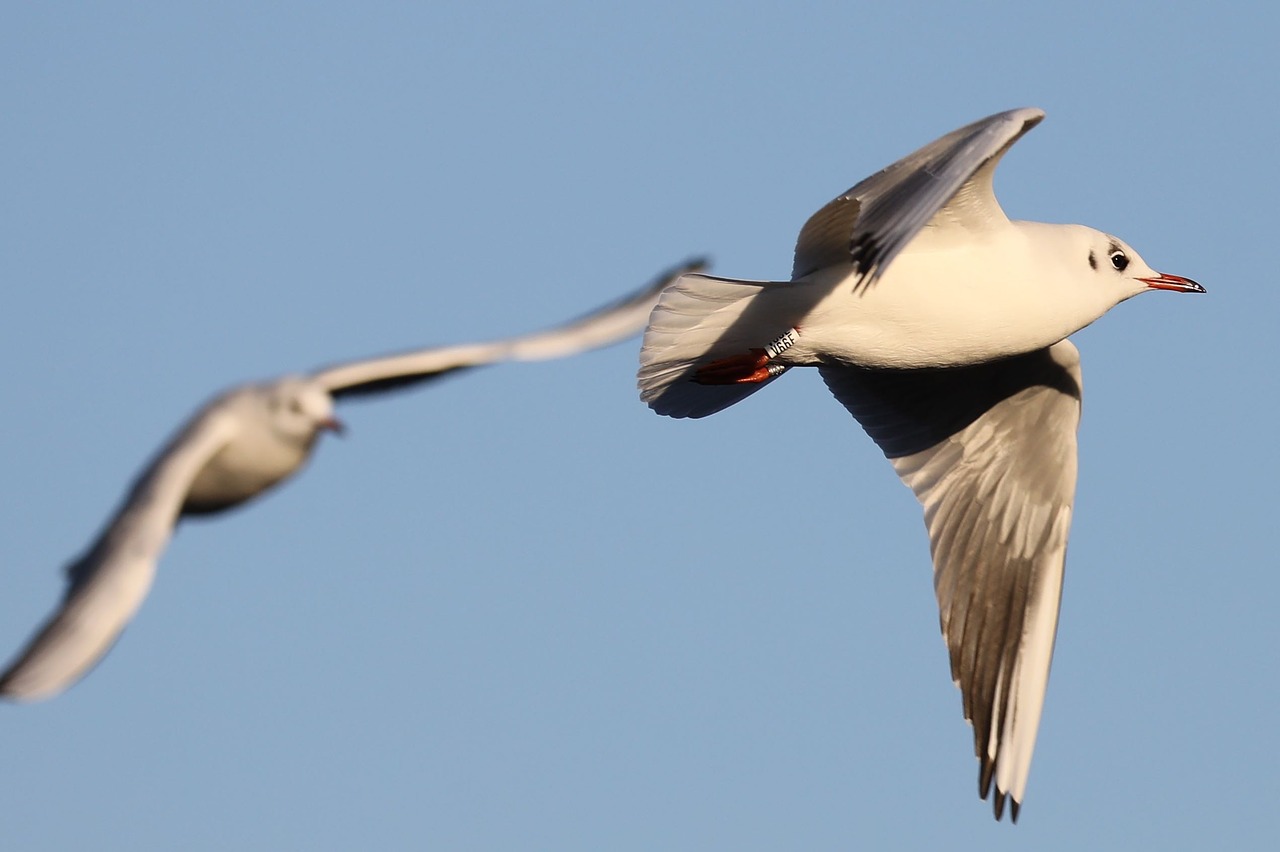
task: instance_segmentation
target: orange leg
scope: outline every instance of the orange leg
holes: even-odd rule
[[[692,380],[697,383],[710,385],[721,384],[756,383],[764,382],[773,375],[768,365],[770,357],[763,348],[752,348],[748,354],[733,356],[712,361],[698,368]]]
[[[765,348],[751,348],[747,354],[717,359],[699,367],[692,378],[695,383],[710,385],[727,384],[762,383],[784,372],[786,366],[770,363],[772,359],[795,344],[799,336],[799,329],[793,327]]]

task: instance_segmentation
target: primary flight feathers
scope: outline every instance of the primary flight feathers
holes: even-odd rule
[[[1001,156],[1045,115],[1038,109],[1018,109],[990,116],[942,137],[857,184],[816,212],[800,230],[790,282],[746,281],[686,273],[661,296],[644,337],[638,379],[641,398],[660,414],[698,419],[744,399],[794,367],[815,366],[832,392],[877,444],[924,507],[942,628],[967,719],[972,722],[982,798],[994,792],[994,815],[1000,819],[1007,798],[1015,821],[1023,799],[1052,657],[1076,474],[1076,429],[1080,416],[1081,380],[1078,352],[1066,338],[1122,301],[1149,290],[1204,293],[1195,281],[1154,271],[1121,240],[1088,227],[1009,221],[993,195],[992,177]]]
[[[0,696],[21,700],[43,699],[62,691],[86,673],[106,654],[142,603],[153,581],[157,562],[182,515],[215,513],[247,501],[300,470],[322,431],[342,428],[334,416],[334,398],[398,388],[458,370],[511,360],[556,359],[613,343],[640,332],[658,295],[676,276],[705,266],[698,259],[675,268],[629,296],[574,321],[543,332],[484,343],[434,348],[332,366],[306,376],[288,376],[232,389],[207,402],[154,457],[134,481],[123,502],[87,551],[67,568],[67,587],[58,607],[0,677]]]

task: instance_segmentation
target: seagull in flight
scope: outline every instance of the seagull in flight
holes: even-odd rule
[[[1009,220],[994,196],[992,178],[1003,153],[1045,117],[1037,108],[1001,112],[953,131],[865,179],[814,213],[799,232],[790,282],[744,281],[693,273],[682,275],[661,297],[644,336],[638,378],[641,398],[659,415],[699,419],[736,403],[796,367],[816,367],[829,389],[857,420],[924,507],[943,635],[966,718],[973,725],[981,798],[991,795],[997,821],[1008,802],[1015,822],[1023,799],[1051,665],[1077,471],[1077,428],[1082,404],[1079,352],[1067,338],[1132,296],[1152,291],[1204,293],[1193,280],[1155,271],[1123,240],[1089,227]]]
[[[659,293],[682,273],[705,267],[703,260],[693,260],[667,272],[642,289],[577,320],[543,332],[493,341],[427,349],[334,365],[306,375],[292,375],[232,388],[205,403],[139,473],[121,504],[86,551],[66,568],[67,587],[57,608],[0,676],[0,696],[21,701],[42,700],[61,692],[85,675],[111,648],[142,603],[152,583],[159,558],[181,517],[218,513],[249,501],[298,472],[311,454],[321,432],[343,430],[334,413],[335,401],[348,397],[395,390],[461,370],[507,361],[534,361],[561,358],[617,342],[641,331]]]

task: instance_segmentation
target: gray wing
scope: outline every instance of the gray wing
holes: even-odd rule
[[[641,289],[569,323],[538,333],[488,342],[431,348],[337,365],[319,370],[313,376],[336,398],[398,389],[442,376],[450,372],[510,360],[530,361],[555,359],[611,344],[639,333],[644,327],[662,290],[684,273],[705,268],[706,260],[693,259],[664,272]]]
[[[824,267],[851,262],[861,274],[860,284],[871,285],[909,241],[935,216],[939,221],[974,227],[1005,219],[992,190],[992,175],[1000,158],[1014,142],[1043,119],[1045,113],[1030,107],[995,114],[945,135],[864,180],[823,207],[806,222],[797,240],[792,278],[797,279]]]
[[[166,546],[191,482],[203,466],[236,435],[235,420],[215,407],[206,409],[165,448],[136,480],[121,507],[85,555],[66,568],[68,586],[59,606],[0,677],[0,695],[21,701],[48,698],[73,684],[105,656],[142,603],[152,583],[158,559]]]
[[[880,447],[921,502],[930,539],[942,631],[950,652],[952,676],[962,692],[965,717],[974,725],[975,752],[980,760],[979,793],[986,799],[994,780],[997,820],[1008,796],[1015,822],[1023,798],[1046,689],[1056,631],[1067,540],[1076,478],[1076,436],[1081,404],[1081,376],[1077,348],[1065,340],[1046,349],[994,363],[948,370],[878,371],[840,366],[820,367],[825,382]]]

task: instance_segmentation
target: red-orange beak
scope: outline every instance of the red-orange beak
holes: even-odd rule
[[[346,431],[346,427],[344,423],[335,417],[330,417],[322,421],[319,425],[321,429],[330,431],[339,436],[343,435]]]
[[[1206,293],[1205,288],[1193,280],[1175,275],[1161,273],[1155,276],[1147,278],[1139,278],[1138,280],[1143,281],[1149,288],[1167,290],[1186,293]]]

